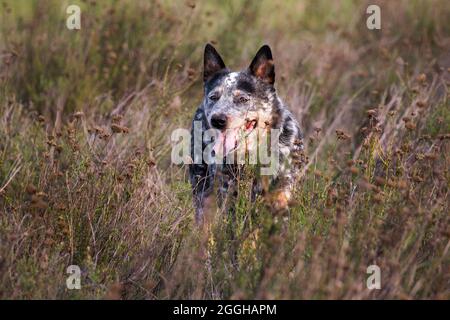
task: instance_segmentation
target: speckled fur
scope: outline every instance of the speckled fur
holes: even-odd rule
[[[240,123],[240,121],[255,120],[260,125],[280,130],[279,145],[280,153],[278,171],[270,178],[271,190],[273,190],[273,209],[285,209],[290,199],[291,192],[303,160],[303,148],[302,135],[299,124],[287,107],[277,95],[274,85],[275,74],[271,51],[268,46],[264,46],[258,51],[249,68],[238,72],[230,72],[225,66],[221,57],[209,43],[205,48],[204,63],[204,99],[195,113],[193,121],[201,121],[201,131],[211,129],[211,117],[216,114],[225,114],[230,122]],[[203,219],[203,208],[205,200],[212,193],[215,178],[220,180],[219,199],[223,198],[234,184],[236,180],[237,165],[221,164],[208,164],[204,162],[190,165],[190,179],[193,191],[194,203],[196,210],[196,221],[200,223]],[[262,189],[260,181],[254,181],[254,198]],[[194,138],[191,142],[191,153],[193,160],[195,152],[201,151],[194,149]],[[210,141],[203,141],[202,146],[203,150]]]

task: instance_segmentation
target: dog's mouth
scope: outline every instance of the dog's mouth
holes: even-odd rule
[[[256,119],[250,120],[251,119],[246,119],[245,126],[245,130],[247,133],[251,133],[257,126],[258,123]]]
[[[222,132],[220,132],[215,142],[214,149],[215,154],[219,156],[225,156],[232,152],[236,150],[242,145],[249,145],[248,141],[247,141],[251,133],[257,128],[258,124],[258,119],[245,119],[244,123],[240,125],[233,127],[229,128]]]

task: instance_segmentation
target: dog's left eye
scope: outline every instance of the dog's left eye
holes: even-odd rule
[[[249,101],[249,100],[248,98],[244,96],[240,96],[238,99],[239,104],[240,103],[244,103]]]
[[[220,95],[216,93],[209,96],[210,101],[211,100],[214,101],[218,101],[220,99]]]

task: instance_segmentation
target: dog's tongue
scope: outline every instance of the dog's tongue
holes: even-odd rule
[[[214,150],[216,155],[221,156],[225,156],[229,153],[236,147],[237,139],[237,129],[229,129],[223,133],[219,133],[219,136],[218,136],[213,149]]]

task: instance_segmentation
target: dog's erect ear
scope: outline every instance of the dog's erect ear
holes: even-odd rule
[[[204,71],[203,75],[204,81],[205,83],[212,78],[213,75],[220,71],[224,69],[226,69],[226,67],[221,57],[213,46],[209,44],[208,43],[205,47],[204,54]]]
[[[263,45],[258,51],[256,55],[250,65],[249,70],[251,74],[265,82],[269,84],[273,85],[275,81],[275,70],[270,47],[267,45]]]

